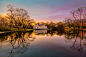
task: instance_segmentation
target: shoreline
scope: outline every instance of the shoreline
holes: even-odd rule
[[[0,31],[0,34],[8,33],[17,32],[23,32],[28,31],[26,32],[31,31],[35,29],[27,29],[29,30],[24,30],[12,31]],[[73,30],[78,31],[76,30],[82,31],[86,31],[86,29],[76,29],[70,28],[68,29],[64,29],[64,31],[75,31]]]
[[[4,31],[0,32],[0,34],[8,33],[17,32],[22,32],[27,31],[27,32],[32,30],[21,30],[19,31]]]

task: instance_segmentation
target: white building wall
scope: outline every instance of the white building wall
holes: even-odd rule
[[[33,26],[34,29],[47,29],[47,26],[39,26],[35,25],[37,26]]]

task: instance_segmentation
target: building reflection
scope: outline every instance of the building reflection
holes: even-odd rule
[[[47,30],[34,30],[33,33],[34,31],[35,35],[43,35],[47,33]]]

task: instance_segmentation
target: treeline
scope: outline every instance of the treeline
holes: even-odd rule
[[[41,24],[47,26],[48,30],[64,30],[64,23],[62,22],[37,22],[37,24]]]
[[[15,8],[13,7],[15,6],[9,5],[8,4],[7,9],[8,7],[7,12],[5,16],[2,14],[0,14],[0,29],[2,27],[6,27],[4,28],[9,27],[14,28],[18,28],[18,30],[25,29],[32,29],[34,27],[30,24],[34,23],[34,20],[29,18],[31,17],[29,16],[27,11],[25,9]]]

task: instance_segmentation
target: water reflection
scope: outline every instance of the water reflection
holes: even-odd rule
[[[73,43],[69,46],[74,50],[77,50],[79,52],[86,52],[86,32],[84,31],[79,31],[76,33],[69,33],[65,34],[66,41],[65,39],[65,41],[69,43]]]
[[[33,32],[37,35],[43,34],[43,36],[46,32],[47,34],[47,30],[34,30]]]
[[[8,47],[12,47],[12,49],[9,53],[8,51],[9,55],[8,57],[12,57],[16,54],[21,54],[25,53],[28,49],[29,45],[30,47],[30,42],[34,41],[35,37],[31,36],[32,35],[32,31],[28,31],[30,32],[18,32],[14,33],[2,34],[0,36],[0,46],[2,49],[6,47],[7,48]]]
[[[84,53],[86,52],[86,32],[84,31],[74,31],[70,32],[69,30],[69,32],[61,31],[54,31],[50,30],[52,31],[42,30],[33,30],[35,31],[24,32],[20,32],[10,33],[4,34],[0,34],[0,50],[3,50],[8,48],[12,49],[8,52],[7,53],[9,54],[8,57],[12,57],[17,54],[21,54],[25,53],[28,49],[30,45],[30,43],[34,41],[36,38],[36,36],[42,35],[43,36],[44,35],[53,37],[55,35],[59,36],[63,36],[64,34],[64,38],[65,40],[64,41],[69,44],[70,44],[70,48],[73,50],[75,50],[79,52]]]
[[[86,52],[86,31],[74,31],[70,32],[72,31],[67,32],[63,31],[54,31],[50,30],[52,31],[47,31],[47,32],[46,34],[44,30],[44,34],[42,31],[42,34],[43,35],[52,36],[56,35],[60,36],[65,35],[65,42],[70,43],[71,43],[70,48],[74,50],[77,50],[79,52]],[[41,30],[39,33],[40,34],[38,34],[38,32],[36,32],[34,33],[38,35],[41,35],[40,32],[41,34]]]

